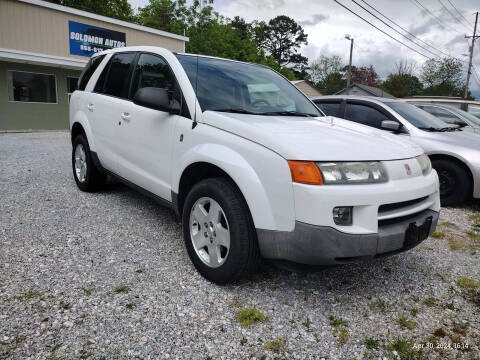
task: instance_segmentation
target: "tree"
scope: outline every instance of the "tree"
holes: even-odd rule
[[[50,2],[58,4],[97,14],[122,20],[132,22],[136,19],[132,8],[128,0],[49,0]]]
[[[426,86],[423,93],[424,95],[437,96],[462,96],[463,76],[462,77],[463,67],[459,59],[445,57],[441,59],[430,59],[425,62],[422,68],[421,78]]]
[[[411,96],[419,95],[422,93],[423,85],[417,77],[413,75],[409,74],[400,74],[389,74],[386,80],[383,82],[382,87],[385,91],[396,97],[400,97],[401,98]]]
[[[307,36],[302,27],[291,18],[282,14],[272,19],[266,24],[262,22],[257,23],[258,28],[255,31],[255,38],[259,45],[263,49],[274,58],[279,66],[293,65],[292,68],[299,70],[301,66],[309,64],[307,58],[298,53],[298,50],[302,44],[307,44]]]
[[[309,68],[310,79],[314,84],[319,83],[323,83],[331,74],[336,73],[340,73],[343,67],[342,60],[340,56],[335,55],[330,57],[322,55],[311,63]]]
[[[356,67],[352,66],[351,83],[363,84],[368,86],[379,87],[381,84],[380,78],[374,69],[372,65],[368,67]]]

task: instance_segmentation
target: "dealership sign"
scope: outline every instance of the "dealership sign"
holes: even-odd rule
[[[70,54],[89,57],[93,54],[100,51],[112,48],[122,47],[126,46],[126,37],[125,33],[102,28],[72,21],[69,21],[69,32]]]

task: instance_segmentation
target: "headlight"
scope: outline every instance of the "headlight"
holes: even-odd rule
[[[422,170],[423,175],[425,176],[429,174],[431,172],[432,168],[431,162],[428,156],[424,153],[424,154],[417,156],[416,158],[419,163]]]
[[[383,183],[388,181],[387,173],[383,165],[379,162],[338,162],[334,163],[316,163],[323,177],[324,184],[360,184],[379,183]]]

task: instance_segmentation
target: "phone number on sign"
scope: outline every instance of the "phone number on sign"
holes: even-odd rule
[[[424,349],[458,349],[465,350],[469,348],[469,345],[466,343],[441,343],[443,342],[437,343],[426,342],[424,343],[416,344],[416,342],[413,346],[413,349],[417,350]]]

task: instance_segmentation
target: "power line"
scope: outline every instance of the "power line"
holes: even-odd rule
[[[451,55],[422,40],[412,33],[385,15],[374,7],[369,4],[364,0],[360,0],[364,3],[379,14],[402,30],[419,41],[432,48],[446,56],[451,57],[453,57]]]
[[[467,26],[457,18],[447,7],[443,4],[441,0],[438,0],[438,1],[441,5],[452,17],[454,19],[461,25],[463,25],[465,27]]]
[[[354,0],[350,0],[364,10],[391,29],[393,30],[400,35],[424,50],[436,57],[440,57],[439,55],[434,53],[427,48],[415,42],[405,35],[391,26],[367,9]]]
[[[428,59],[430,59],[430,57],[420,52],[392,36],[367,20],[356,13],[338,1],[334,0],[335,2],[344,8],[370,25],[376,29],[389,37],[395,41],[403,45],[411,50]]]
[[[466,24],[469,24],[469,19],[468,21],[461,12],[457,9],[451,0],[447,0],[450,4],[460,16],[462,18],[466,21]],[[471,25],[468,25],[468,26],[469,27]]]
[[[448,28],[452,29],[457,32],[463,35],[463,34],[456,29],[451,27],[447,24],[443,24],[443,22],[428,9],[423,6],[418,0],[409,0],[413,3],[418,7],[424,10],[425,11],[433,18],[444,28],[448,27]]]

